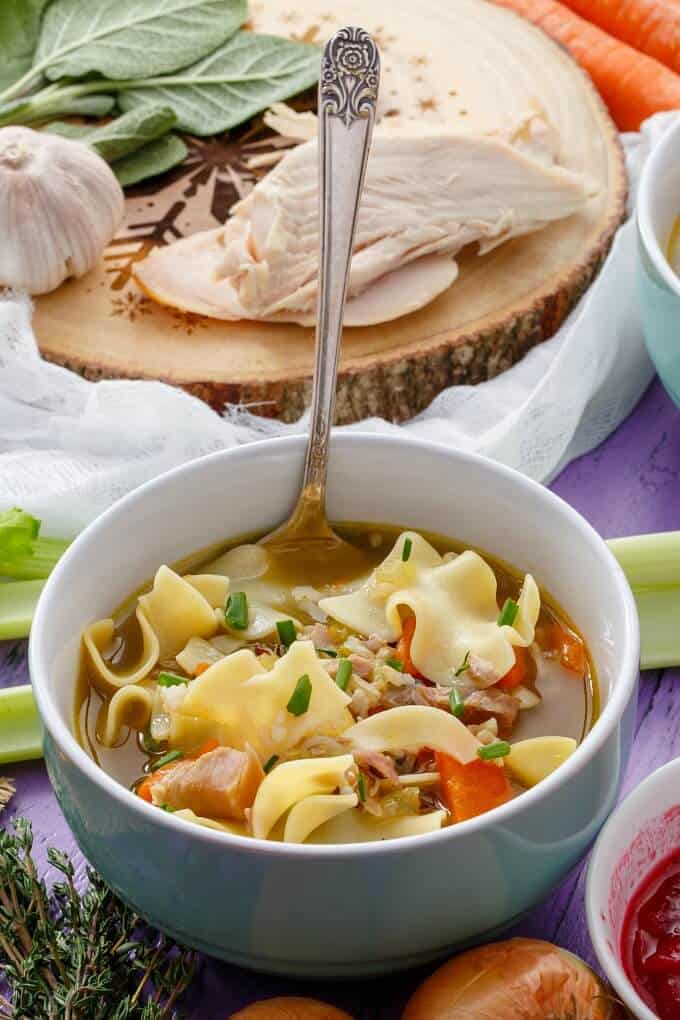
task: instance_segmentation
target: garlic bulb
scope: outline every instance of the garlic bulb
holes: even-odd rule
[[[49,292],[70,276],[80,277],[96,263],[122,220],[124,209],[124,196],[116,177],[103,159],[83,143],[17,126],[0,128],[0,285],[27,291],[34,295]]]

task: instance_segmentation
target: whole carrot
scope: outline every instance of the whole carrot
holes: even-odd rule
[[[647,117],[658,111],[680,108],[680,76],[653,58],[641,53],[578,16],[557,0],[494,0],[500,5],[516,12],[539,26],[556,41],[562,44],[589,74],[619,128],[623,130],[637,130]]]
[[[573,11],[627,44],[661,62],[676,72],[680,72],[680,3],[676,0],[563,0],[564,4]]]

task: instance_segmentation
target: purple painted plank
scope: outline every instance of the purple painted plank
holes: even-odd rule
[[[657,382],[651,387],[630,419],[596,451],[569,466],[552,487],[582,513],[605,537],[680,528],[680,436],[678,413]],[[232,1011],[256,999],[278,994],[312,994],[338,1004],[359,1020],[396,1020],[406,999],[425,972],[413,972],[386,980],[360,983],[324,984],[288,982],[247,972],[207,959],[185,1008],[194,1020],[224,1020]],[[673,688],[679,677],[671,671],[644,676],[641,689],[636,740],[624,785],[624,793],[655,768],[680,753],[680,699],[674,699]],[[553,940],[592,961],[583,908],[583,865],[576,869],[547,900],[518,925],[514,933]],[[44,860],[45,845],[50,842],[72,851],[74,842],[54,799],[42,764],[33,762],[10,770],[17,780],[18,792],[8,816],[19,812],[33,818],[39,860]],[[0,684],[6,685],[27,682],[25,642],[0,644]]]

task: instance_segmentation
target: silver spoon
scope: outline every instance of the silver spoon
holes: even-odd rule
[[[369,562],[361,550],[340,538],[327,523],[325,508],[329,440],[334,417],[337,374],[348,278],[358,211],[375,117],[380,71],[379,53],[374,41],[362,28],[344,27],[331,38],[324,49],[319,86],[319,166],[320,258],[315,363],[309,439],[300,494],[290,519],[260,541],[274,557],[290,573],[292,568],[309,582],[332,582],[367,571]]]

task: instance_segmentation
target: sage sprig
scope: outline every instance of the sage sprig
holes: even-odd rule
[[[169,1020],[177,1015],[176,1006],[193,979],[196,968],[196,955],[148,928],[138,916],[118,899],[95,872],[88,870],[89,887],[82,893],[76,888],[73,863],[66,854],[50,848],[48,862],[64,876],[48,890],[38,874],[32,855],[33,836],[30,824],[25,818],[14,821],[14,833],[0,829],[0,964],[9,994],[0,996],[0,1019],[20,1017],[58,1020],[68,1017],[84,1020]]]
[[[247,18],[247,0],[95,0],[2,0],[0,7],[0,127],[12,124],[45,125],[61,117],[114,115],[114,106],[125,115],[108,125],[69,133],[87,141],[113,166],[123,184],[133,183],[170,168],[186,156],[186,145],[169,131],[173,128],[196,135],[210,135],[229,130],[278,101],[286,99],[316,84],[320,66],[320,50],[314,45],[238,30]],[[53,130],[68,133],[59,123]]]

